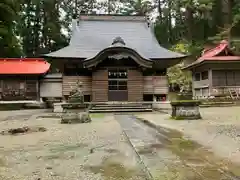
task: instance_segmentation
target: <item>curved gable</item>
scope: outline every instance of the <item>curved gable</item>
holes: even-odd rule
[[[130,48],[126,47],[118,46],[111,46],[113,47],[106,48],[98,53],[95,57],[84,60],[83,65],[83,66],[87,68],[96,66],[103,61],[107,59],[107,57],[108,57],[120,60],[123,58],[127,58],[129,57],[135,61],[140,66],[142,66],[148,68],[152,68],[153,63],[151,60],[147,59],[144,58],[140,55],[134,50]]]

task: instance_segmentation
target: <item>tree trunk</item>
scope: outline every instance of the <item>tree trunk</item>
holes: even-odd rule
[[[159,16],[159,20],[161,24],[162,22],[163,15],[162,10],[162,6],[161,8],[162,4],[162,1],[160,0],[158,0],[158,5],[157,3],[158,7],[157,5]]]
[[[230,44],[231,41],[231,29],[233,17],[232,16],[232,12],[234,1],[235,0],[222,0],[222,12],[224,16],[223,17],[224,30],[227,32],[227,39]]]
[[[186,19],[188,28],[187,33],[188,31],[188,39],[191,43],[193,39],[193,24],[194,20],[193,15],[193,11],[192,7],[188,6],[187,5],[186,12]]]

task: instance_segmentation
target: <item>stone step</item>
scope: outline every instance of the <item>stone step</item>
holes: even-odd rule
[[[126,109],[92,109],[88,111],[91,113],[102,113],[106,112],[104,113],[111,112],[150,112],[153,110],[149,108],[135,109],[136,108],[132,109],[128,109],[124,108]]]
[[[145,106],[149,106],[152,104],[96,104],[92,106],[97,107],[138,107]]]
[[[110,107],[102,106],[104,107],[98,106],[100,107],[94,107],[90,108],[93,110],[104,109],[148,109],[149,108],[150,110],[150,107],[146,106],[131,106],[127,107],[119,106],[121,107],[117,106],[119,107],[115,106],[116,107],[108,106]]]

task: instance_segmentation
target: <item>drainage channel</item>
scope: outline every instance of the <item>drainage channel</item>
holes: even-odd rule
[[[239,180],[239,178],[231,173],[223,170],[215,164],[207,161],[200,158],[200,154],[191,155],[191,151],[196,151],[194,150],[200,146],[189,141],[183,141],[182,136],[180,132],[163,128],[156,129],[149,126],[144,123],[133,116],[129,114],[125,115],[121,115],[115,114],[115,118],[120,125],[130,144],[136,153],[147,176],[148,180],[157,179],[163,179],[196,180],[194,179],[203,180]],[[175,144],[172,143],[172,139],[178,139]],[[184,151],[178,149],[181,145]],[[190,152],[189,155],[185,153]]]

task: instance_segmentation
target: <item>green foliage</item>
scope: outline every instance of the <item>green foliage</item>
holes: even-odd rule
[[[1,50],[0,55],[4,57],[18,56],[22,55],[21,49],[23,49],[25,56],[35,56],[57,50],[67,45],[70,35],[70,25],[74,14],[78,16],[82,13],[95,13],[99,12],[113,14],[136,15],[146,15],[152,18],[158,12],[155,22],[155,34],[160,44],[165,47],[174,49],[174,50],[191,54],[192,59],[196,59],[200,54],[204,43],[209,39],[217,42],[226,38],[231,40],[232,48],[240,52],[239,34],[240,30],[240,3],[236,0],[229,1],[211,0],[156,0],[152,1],[148,0],[107,0],[103,1],[91,0],[57,0],[2,0],[0,4],[0,46]],[[180,84],[185,84],[184,79],[179,70],[181,66],[175,69],[180,73]],[[184,49],[178,49],[179,44],[184,44]]]
[[[197,100],[174,100],[176,101],[171,101],[171,105],[197,105],[201,104],[201,101]]]
[[[144,15],[142,16],[146,15],[151,12],[154,8],[154,6],[153,6],[151,1],[149,0],[129,0],[131,1],[126,1],[126,3],[124,3],[124,7],[122,8],[121,9],[121,13],[125,15]]]
[[[9,0],[2,0],[0,4],[0,46],[1,50],[0,53],[0,57],[13,57],[20,56],[21,54],[21,50],[19,44],[19,42],[16,36],[15,30],[15,20],[17,20],[17,14],[19,10],[19,5],[16,0],[13,1]]]
[[[174,66],[168,69],[167,74],[169,79],[169,83],[174,85],[178,85],[180,87],[180,91],[182,92],[186,91],[190,91],[191,90],[191,86],[192,80],[191,72],[182,71],[182,69],[184,66],[185,65],[183,61],[182,63],[177,64]],[[172,50],[178,52],[186,54],[188,53],[188,49],[189,49],[188,45],[183,43],[179,43],[174,46],[173,46]]]

